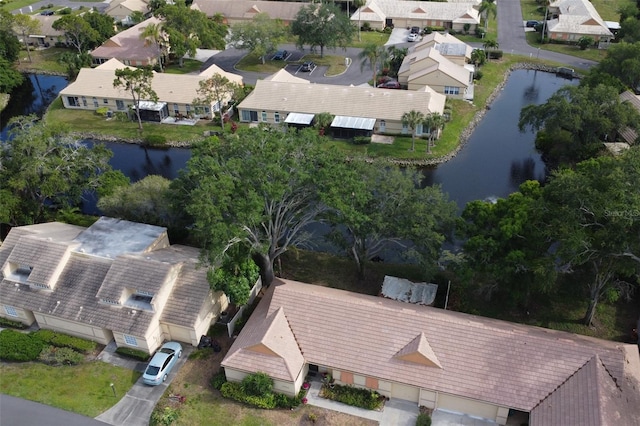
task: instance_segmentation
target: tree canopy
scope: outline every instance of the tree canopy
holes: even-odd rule
[[[556,259],[566,272],[581,272],[591,278],[585,283],[589,304],[584,318],[585,324],[591,325],[599,301],[605,294],[615,298],[621,295],[628,295],[630,289],[637,285],[640,272],[640,192],[636,190],[640,185],[640,150],[636,146],[618,158],[604,156],[582,162],[574,169],[563,169],[555,173],[544,190],[544,204],[546,211],[546,233],[551,241],[557,242]]]
[[[226,135],[224,141],[213,137],[195,144],[187,168],[173,184],[176,202],[192,217],[195,234],[206,249],[207,257],[211,265],[220,266],[225,252],[239,243],[246,246],[260,267],[264,285],[268,285],[273,279],[273,261],[291,247],[307,244],[310,237],[304,228],[319,219],[319,215],[328,209],[322,200],[330,194],[334,185],[340,185],[336,178],[347,165],[333,153],[320,149],[317,132],[311,129],[302,132],[284,131],[264,127],[249,129],[240,129],[236,135]]]
[[[333,4],[326,3],[318,4],[313,3],[301,8],[295,19],[291,24],[291,33],[297,36],[297,40],[296,45],[303,49],[307,44],[312,51],[319,46],[321,58],[324,54],[324,48],[346,47],[352,39],[355,30],[350,21],[349,16],[342,12],[340,8]]]
[[[523,108],[520,115],[519,126],[521,130],[529,128],[535,131],[544,130],[537,135],[536,145],[551,164],[574,163],[594,156],[602,147],[602,143],[619,130],[627,126],[640,131],[640,114],[630,104],[621,102],[617,90],[611,86],[599,85],[595,87],[583,86],[565,86],[552,95],[545,104],[537,105],[529,105]]]
[[[123,89],[130,95],[134,105],[134,109],[139,126],[139,131],[143,130],[139,106],[140,101],[147,100],[157,102],[158,96],[152,87],[153,71],[147,67],[145,68],[138,68],[134,69],[130,68],[117,69],[115,72],[116,77],[113,82],[114,87]]]
[[[71,45],[77,49],[80,54],[84,53],[100,39],[100,33],[95,29],[91,25],[88,21],[77,15],[65,15],[53,23],[52,27],[57,30],[62,31],[65,35],[66,39]]]
[[[100,173],[110,170],[108,161],[112,153],[102,145],[96,144],[91,148],[70,137],[65,128],[58,125],[38,122],[35,116],[13,118],[10,122],[11,138],[3,143],[0,153],[0,221],[15,226],[41,222],[47,220],[57,209],[76,206],[80,203],[84,192],[98,187]]]
[[[29,34],[33,34],[39,31],[40,27],[40,22],[33,18],[29,15],[23,14],[13,15],[13,26],[22,37],[24,45],[28,55],[29,61],[30,63],[32,61],[28,44],[27,39]]]
[[[19,58],[20,48],[20,43],[14,32],[13,26],[14,24],[14,16],[5,10],[0,10],[0,58],[3,58],[10,63],[14,62]],[[5,68],[4,66],[0,68],[0,74]]]
[[[200,80],[197,92],[198,97],[193,100],[193,104],[197,106],[204,105],[208,106],[214,103],[214,111],[210,112],[214,118],[216,110],[219,114],[220,120],[220,126],[224,128],[223,110],[224,104],[228,97],[233,95],[238,92],[239,87],[236,83],[232,82],[226,77],[220,74],[215,74],[205,80]]]
[[[422,263],[426,271],[433,272],[446,234],[455,220],[456,212],[456,205],[447,199],[438,186],[420,187],[421,174],[413,169],[403,169],[385,162],[371,164],[356,160],[349,164],[350,169],[340,176],[340,192],[330,200],[331,208],[328,216],[335,229],[330,235],[332,241],[355,261],[360,276],[364,275],[366,262],[383,255],[386,249],[393,248],[402,253],[406,260]]]
[[[624,42],[612,44],[607,50],[607,56],[594,67],[590,71],[590,73],[613,76],[622,82],[623,86],[630,89],[640,88],[640,40],[633,43],[628,43]]]
[[[168,37],[171,53],[177,57],[182,66],[184,55],[194,56],[197,48],[214,49],[224,50],[225,46],[225,38],[227,34],[227,28],[220,19],[210,19],[202,12],[191,8],[182,3],[177,3],[173,4],[166,4],[157,9],[156,15],[164,18],[163,28]]]
[[[246,49],[251,53],[261,58],[263,65],[265,62],[265,57],[275,52],[278,46],[285,38],[288,31],[285,25],[279,19],[272,19],[265,13],[259,13],[250,21],[243,22],[233,25],[229,40],[230,44],[239,49]]]

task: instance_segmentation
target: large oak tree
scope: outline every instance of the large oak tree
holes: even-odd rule
[[[295,19],[291,24],[291,30],[292,34],[298,36],[297,44],[301,49],[307,44],[312,51],[319,46],[321,58],[324,54],[324,48],[346,47],[348,43],[352,40],[355,30],[354,26],[351,24],[349,16],[345,14],[334,4],[325,3],[321,4],[317,4],[313,3],[301,8]]]

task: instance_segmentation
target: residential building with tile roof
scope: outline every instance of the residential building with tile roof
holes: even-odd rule
[[[112,59],[94,68],[82,68],[75,81],[63,89],[60,94],[64,107],[73,109],[94,110],[102,107],[106,107],[114,111],[126,111],[133,106],[131,95],[122,88],[114,88],[115,70],[128,67],[115,59]],[[158,102],[152,105],[163,105],[165,117],[169,115],[185,115],[195,114],[202,118],[210,118],[212,111],[218,111],[219,107],[216,102],[210,105],[200,106],[203,110],[197,111],[192,101],[199,96],[197,92],[201,82],[216,74],[222,75],[235,84],[242,85],[243,81],[241,76],[224,71],[215,65],[211,66],[199,73],[179,75],[154,72],[151,86],[158,96]],[[224,100],[225,105],[231,98],[230,93]]]
[[[581,37],[585,36],[593,38],[595,43],[601,48],[606,48],[614,36],[595,8],[589,0],[557,0],[549,4],[549,12],[552,17],[547,23],[546,31],[550,39],[560,41],[576,43]]]
[[[191,6],[192,9],[198,10],[204,13],[209,17],[219,14],[223,16],[225,24],[231,25],[242,22],[251,21],[258,13],[265,13],[272,19],[278,19],[287,24],[294,20],[301,8],[308,4],[303,2],[274,1],[252,0],[194,0]]]
[[[88,228],[54,222],[13,228],[0,247],[0,316],[43,328],[51,329],[95,341],[105,345],[114,340],[119,345],[152,352],[166,340],[177,340],[196,346],[211,324],[228,305],[228,300],[222,292],[212,292],[206,277],[206,268],[199,267],[199,249],[178,245],[170,245],[165,228],[103,217]]]
[[[446,97],[427,87],[414,91],[375,88],[368,86],[344,86],[324,84],[311,84],[305,80],[297,81],[284,70],[269,78],[257,81],[255,88],[238,106],[239,115],[242,122],[278,124],[285,123],[296,114],[313,115],[324,113],[330,113],[336,117],[330,129],[334,133],[354,131],[369,136],[373,133],[409,133],[407,128],[402,123],[402,115],[411,110],[421,111],[426,115],[434,112],[443,113]]]
[[[407,27],[417,26],[421,28],[428,27],[441,27],[463,32],[465,24],[469,24],[469,31],[473,32],[480,22],[480,18],[476,1],[436,2],[384,0],[368,0],[366,4],[358,9],[350,18],[353,23],[362,25],[366,22],[374,29],[383,29],[388,26]]]
[[[511,412],[527,412],[534,426],[601,425],[630,426],[640,424],[640,359],[637,346],[502,321],[319,286],[279,279],[272,284],[222,362],[228,380],[239,381],[248,374],[261,371],[271,375],[278,390],[291,395],[296,394],[307,375],[327,372],[340,384],[372,389],[388,397],[409,400],[432,409],[453,411],[505,424]],[[274,337],[285,336],[288,342],[297,342],[297,347],[284,350],[255,350],[262,344],[268,346]],[[300,353],[305,363],[299,362]]]
[[[413,50],[406,55],[398,71],[398,81],[410,90],[418,90],[426,86],[448,97],[463,99],[473,99],[473,65],[460,65],[452,61],[442,54],[440,50],[445,50],[441,44]],[[464,58],[464,48],[459,44],[462,58]]]
[[[431,47],[433,47],[439,51],[444,57],[457,64],[463,66],[470,62],[471,55],[473,48],[449,33],[442,33],[435,31],[430,34],[424,35],[422,39],[413,46],[413,51],[419,51]]]
[[[148,16],[150,12],[147,0],[113,0],[104,11],[104,14],[112,17],[117,22],[125,26],[130,26],[134,23],[131,18],[132,12],[141,12],[143,15]]]
[[[144,21],[125,30],[118,33],[106,41],[100,46],[89,53],[93,59],[94,64],[101,64],[109,60],[114,58],[126,65],[135,66],[153,66],[157,64],[159,53],[155,45],[147,43],[141,36],[142,31],[150,24],[158,25],[162,22],[159,18],[151,17]]]
[[[37,47],[54,46],[59,42],[65,43],[66,39],[64,32],[54,29],[52,26],[54,22],[62,17],[59,15],[43,15],[38,14],[34,15],[31,15],[31,18],[39,23],[39,28],[34,34],[27,34],[27,43]],[[18,30],[14,30],[14,32],[20,41],[23,42],[23,36]]]

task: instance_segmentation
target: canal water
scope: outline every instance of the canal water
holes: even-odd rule
[[[554,74],[528,70],[518,70],[511,73],[504,87],[472,134],[466,146],[451,160],[446,163],[423,170],[425,185],[439,184],[460,209],[470,200],[502,198],[517,190],[520,184],[529,179],[544,180],[547,173],[544,163],[534,147],[535,135],[531,132],[520,133],[517,126],[520,110],[528,104],[544,102],[563,85],[577,83],[558,77]],[[114,152],[111,162],[112,167],[121,171],[133,181],[139,180],[150,174],[156,174],[172,179],[176,177],[190,157],[190,150],[182,148],[173,148],[165,150],[148,149],[135,145],[108,142],[106,146]],[[2,116],[2,140],[6,140],[6,117],[22,114],[41,113],[67,83],[65,79],[61,77],[31,75],[14,103],[14,96],[9,107]],[[85,209],[94,213],[95,202],[85,204]]]

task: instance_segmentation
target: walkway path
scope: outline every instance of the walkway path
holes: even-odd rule
[[[367,410],[326,399],[320,397],[319,394],[322,383],[316,380],[310,382],[311,386],[307,394],[308,405],[311,405],[360,417],[372,420],[379,422],[380,426],[414,426],[419,412],[417,403],[398,399],[392,399],[386,403],[382,411]]]

